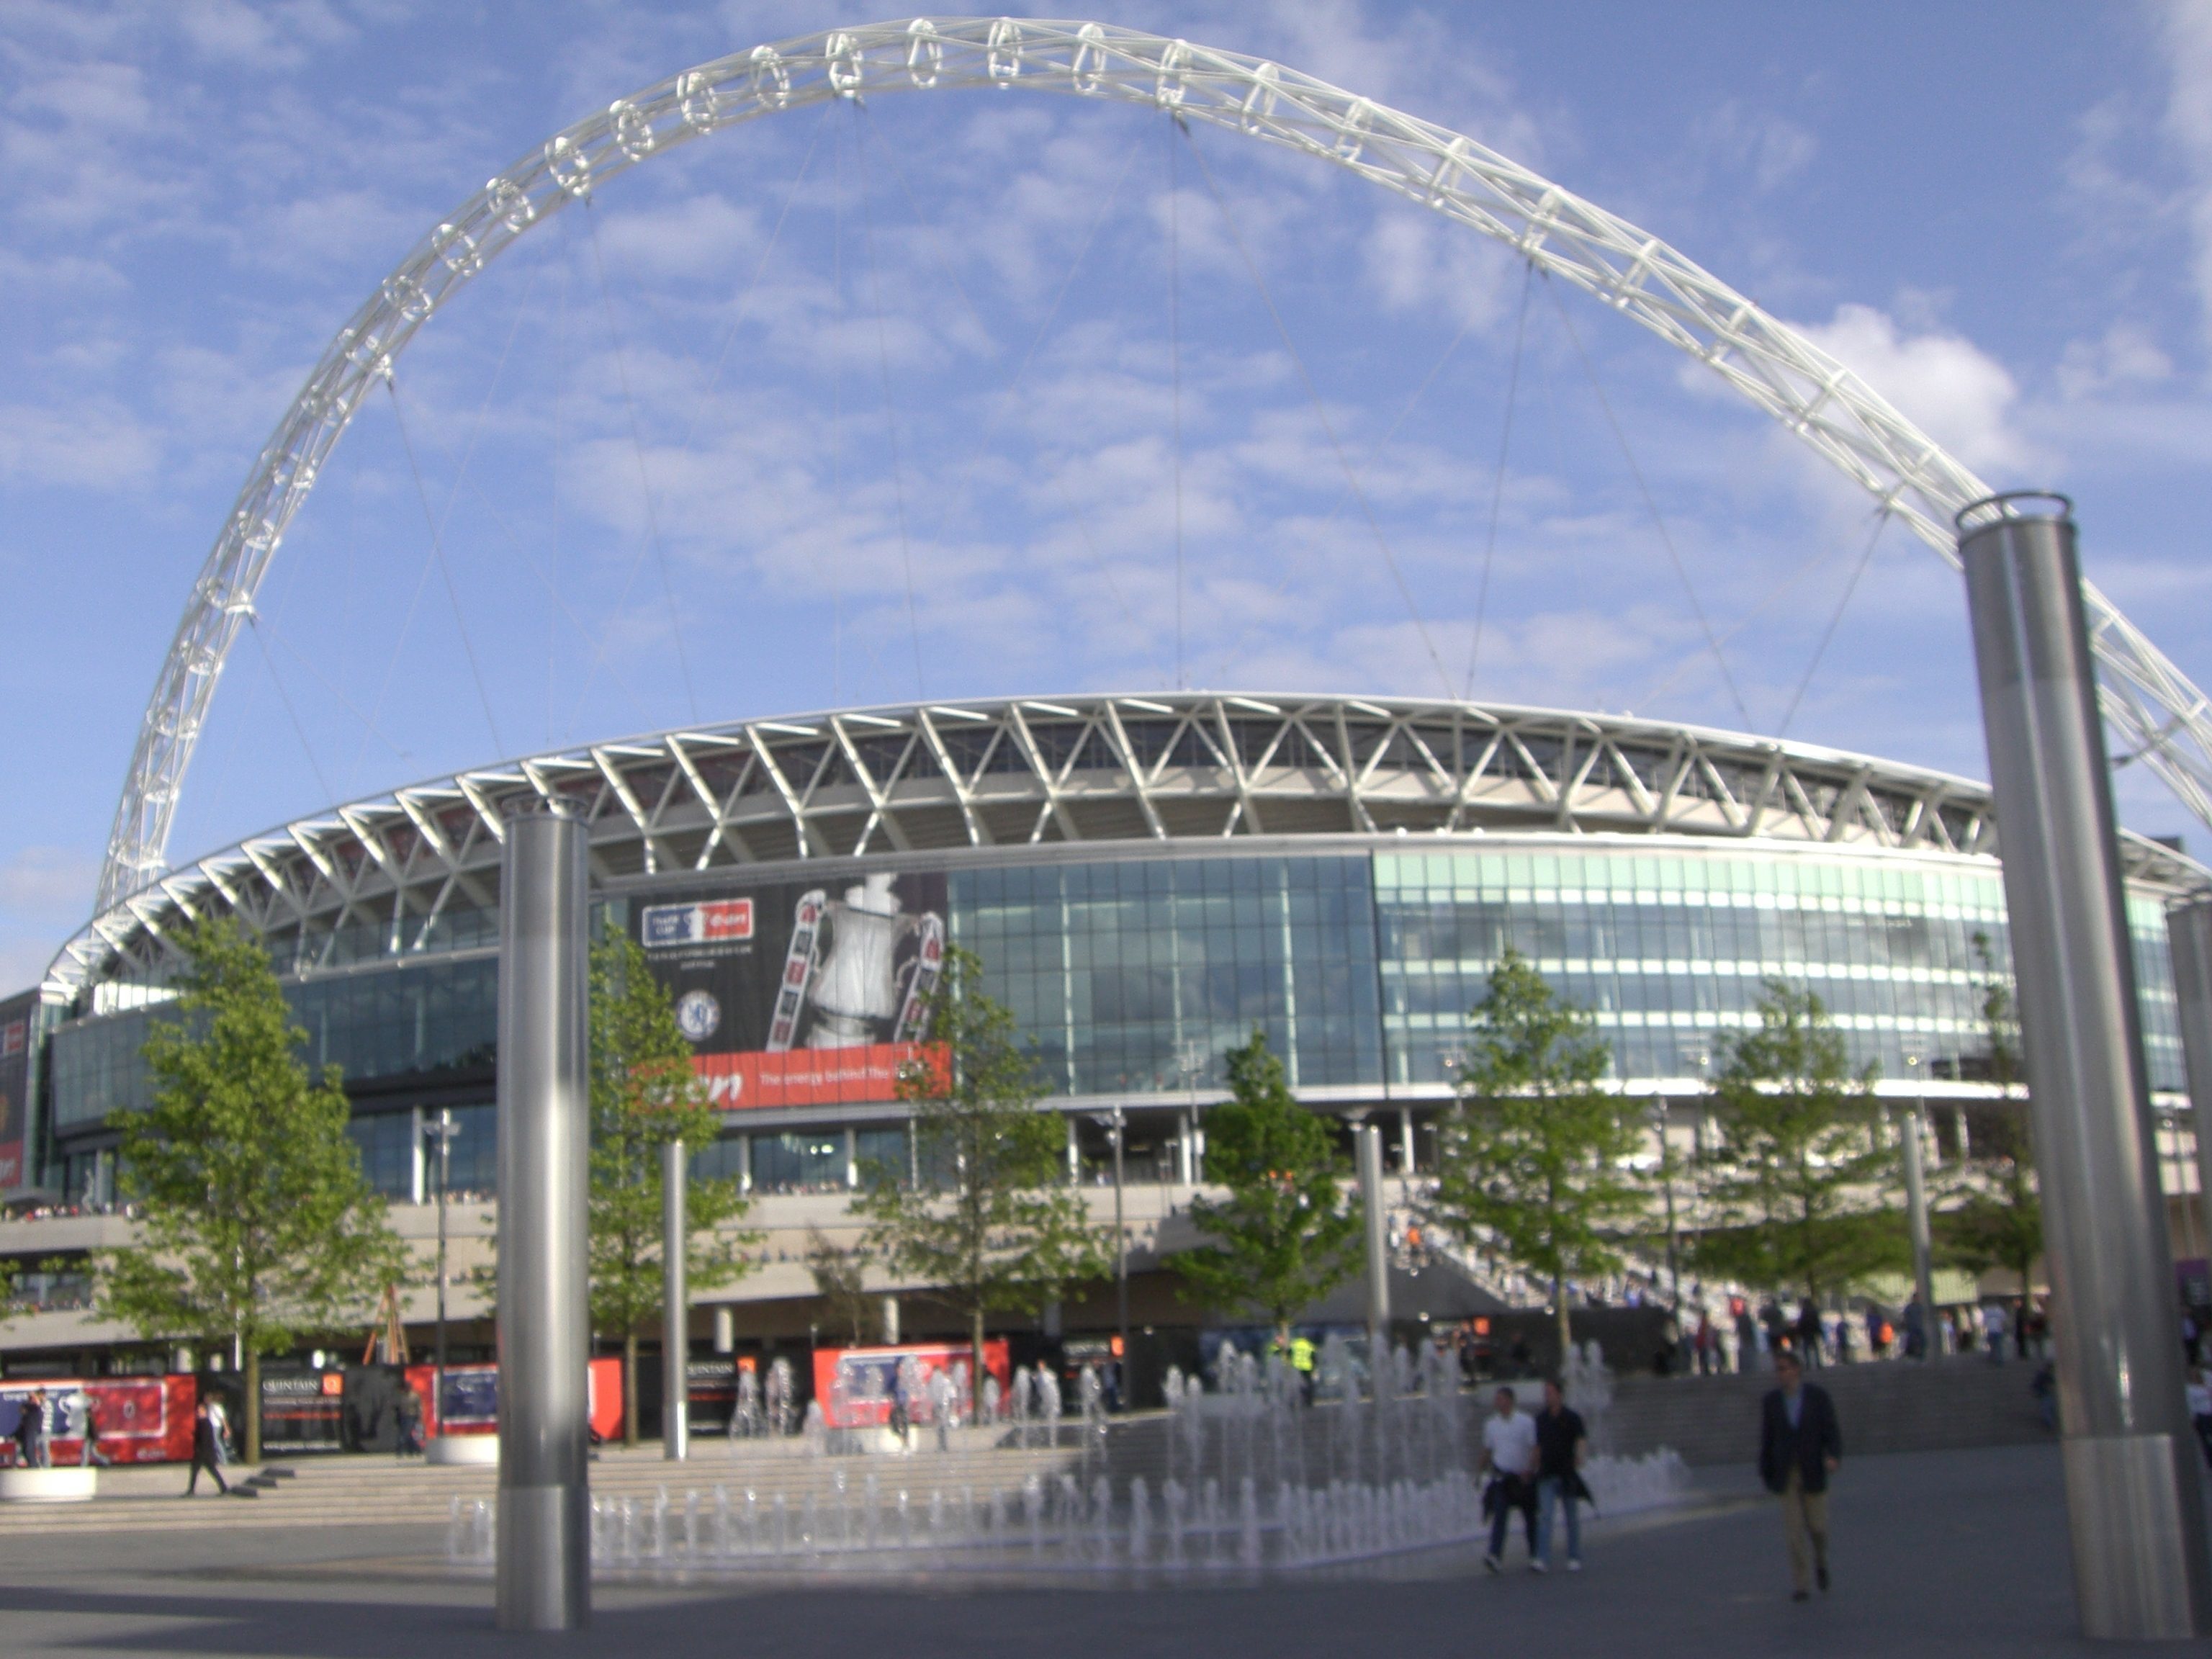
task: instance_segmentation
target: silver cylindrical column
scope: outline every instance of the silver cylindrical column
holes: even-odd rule
[[[1941,1344],[1936,1328],[1936,1314],[1932,1290],[1932,1239],[1924,1171],[1924,1108],[1917,1101],[1905,1114],[1901,1127],[1904,1168],[1915,1288],[1920,1308],[1923,1361],[1941,1358]]]
[[[2212,896],[2200,896],[2170,908],[2167,916],[2169,942],[2179,1006],[2179,1021],[2193,1115],[2200,1196],[2200,1233],[2212,1250]]]
[[[681,1462],[688,1456],[688,1366],[689,1344],[687,1167],[684,1142],[676,1139],[663,1146],[664,1226],[663,1418],[664,1458]]]
[[[546,812],[509,820],[503,855],[497,1032],[499,1468],[496,1583],[497,1620],[501,1629],[550,1631],[580,1628],[589,1618],[587,1182],[589,1136],[586,830],[580,818]]]
[[[1383,1184],[1381,1130],[1372,1122],[1356,1126],[1357,1170],[1364,1213],[1365,1236],[1365,1269],[1370,1363],[1379,1397],[1388,1358],[1390,1315],[1388,1271],[1388,1243]]]
[[[1959,526],[1997,822],[2054,1305],[2055,1357],[2077,1594],[2087,1634],[2105,1638],[2185,1638],[2206,1631],[2212,1599],[2194,1441],[2185,1416],[2168,1249],[2110,785],[2069,503],[2046,496],[1998,498],[1961,513]]]

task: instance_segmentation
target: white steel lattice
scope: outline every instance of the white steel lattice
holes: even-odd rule
[[[1152,107],[1326,159],[1498,240],[1698,359],[1814,447],[1955,565],[1953,515],[1990,489],[1834,359],[1660,240],[1467,137],[1268,62],[1102,24],[1000,18],[897,21],[825,32],[728,56],[670,76],[566,129],[480,191],[417,244],[333,340],[259,459],[196,584],[144,715],[112,832],[98,894],[103,913],[160,876],[180,789],[219,674],[278,544],[355,410],[426,320],[518,237],[619,173],[680,143],[757,118],[833,99],[931,88],[980,87],[1044,91]],[[2198,818],[2212,824],[2212,720],[2204,695],[2101,593],[2086,590],[2105,714],[2127,750],[2154,771]]]
[[[606,891],[641,879],[855,857],[957,860],[975,849],[1179,844],[1188,850],[1262,837],[1311,847],[1335,837],[1419,848],[1428,836],[1615,836],[1791,845],[1924,856],[1993,854],[1996,846],[1985,787],[1965,780],[1829,750],[1626,717],[1417,700],[1171,693],[887,706],[688,729],[562,750],[410,786],[286,824],[172,871],[96,918],[56,959],[45,989],[65,1000],[90,981],[157,969],[174,921],[226,909],[294,944],[293,971],[331,970],[374,935],[374,955],[406,957],[431,949],[442,919],[495,902],[503,814],[521,802],[562,799],[589,825],[594,881]],[[2130,881],[2167,894],[2196,889],[2204,872],[2166,848],[2130,834],[2122,842]]]

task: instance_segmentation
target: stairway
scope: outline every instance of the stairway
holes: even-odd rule
[[[198,1499],[179,1504],[186,1474],[180,1465],[139,1466],[101,1472],[102,1495],[88,1504],[0,1505],[0,1537],[24,1533],[283,1526],[445,1524],[457,1498],[465,1505],[495,1497],[497,1472],[493,1467],[443,1467],[383,1457],[336,1455],[231,1472],[232,1496],[215,1498],[204,1475]],[[872,1474],[884,1493],[943,1492],[950,1497],[971,1486],[980,1499],[994,1489],[1018,1488],[1032,1473],[1048,1479],[1079,1460],[1066,1432],[1061,1448],[994,1449],[980,1441],[941,1453],[918,1431],[913,1455],[829,1457],[805,1453],[797,1443],[695,1443],[693,1458],[682,1464],[665,1462],[656,1446],[633,1451],[609,1449],[592,1462],[589,1476],[592,1495],[651,1501],[664,1487],[678,1505],[690,1489],[708,1502],[719,1485],[738,1501],[747,1488],[781,1492],[795,1509],[812,1496],[825,1505],[836,1502],[841,1478],[856,1499]]]
[[[2037,1367],[2029,1362],[1993,1365],[1977,1357],[1960,1357],[1929,1365],[1898,1362],[1827,1367],[1811,1375],[1835,1400],[1846,1456],[2036,1443],[2054,1437],[2043,1426],[2028,1386]],[[1771,1373],[1670,1378],[1637,1376],[1619,1381],[1607,1426],[1613,1452],[1633,1455],[1670,1445],[1694,1467],[1753,1462],[1757,1450],[1760,1401],[1775,1383]]]

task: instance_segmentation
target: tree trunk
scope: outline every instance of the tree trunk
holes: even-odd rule
[[[982,1388],[984,1368],[985,1312],[979,1306],[971,1311],[971,1421],[980,1421],[981,1417]]]
[[[1553,1291],[1560,1348],[1559,1368],[1564,1371],[1573,1349],[1569,1308],[1565,1292],[1563,1274],[1554,1274]]]
[[[625,1333],[623,1353],[623,1444],[633,1449],[640,1443],[637,1376],[638,1342],[635,1332],[633,1328]]]
[[[249,1466],[257,1466],[260,1463],[262,1435],[260,1376],[261,1358],[257,1348],[248,1346],[245,1351],[242,1461]]]

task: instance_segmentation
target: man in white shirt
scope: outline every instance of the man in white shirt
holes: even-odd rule
[[[2002,1303],[1994,1300],[1985,1304],[1982,1313],[1986,1351],[1990,1363],[1999,1365],[2005,1362],[2005,1347],[2008,1332],[2008,1322],[2006,1310]]]
[[[1538,1559],[1534,1474],[1538,1441],[1534,1419],[1519,1411],[1514,1389],[1502,1387],[1495,1391],[1493,1414],[1484,1421],[1482,1469],[1492,1478],[1485,1492],[1485,1507],[1492,1514],[1489,1550],[1483,1559],[1484,1568],[1493,1574],[1498,1571],[1510,1518],[1516,1510],[1522,1511],[1531,1561]]]

